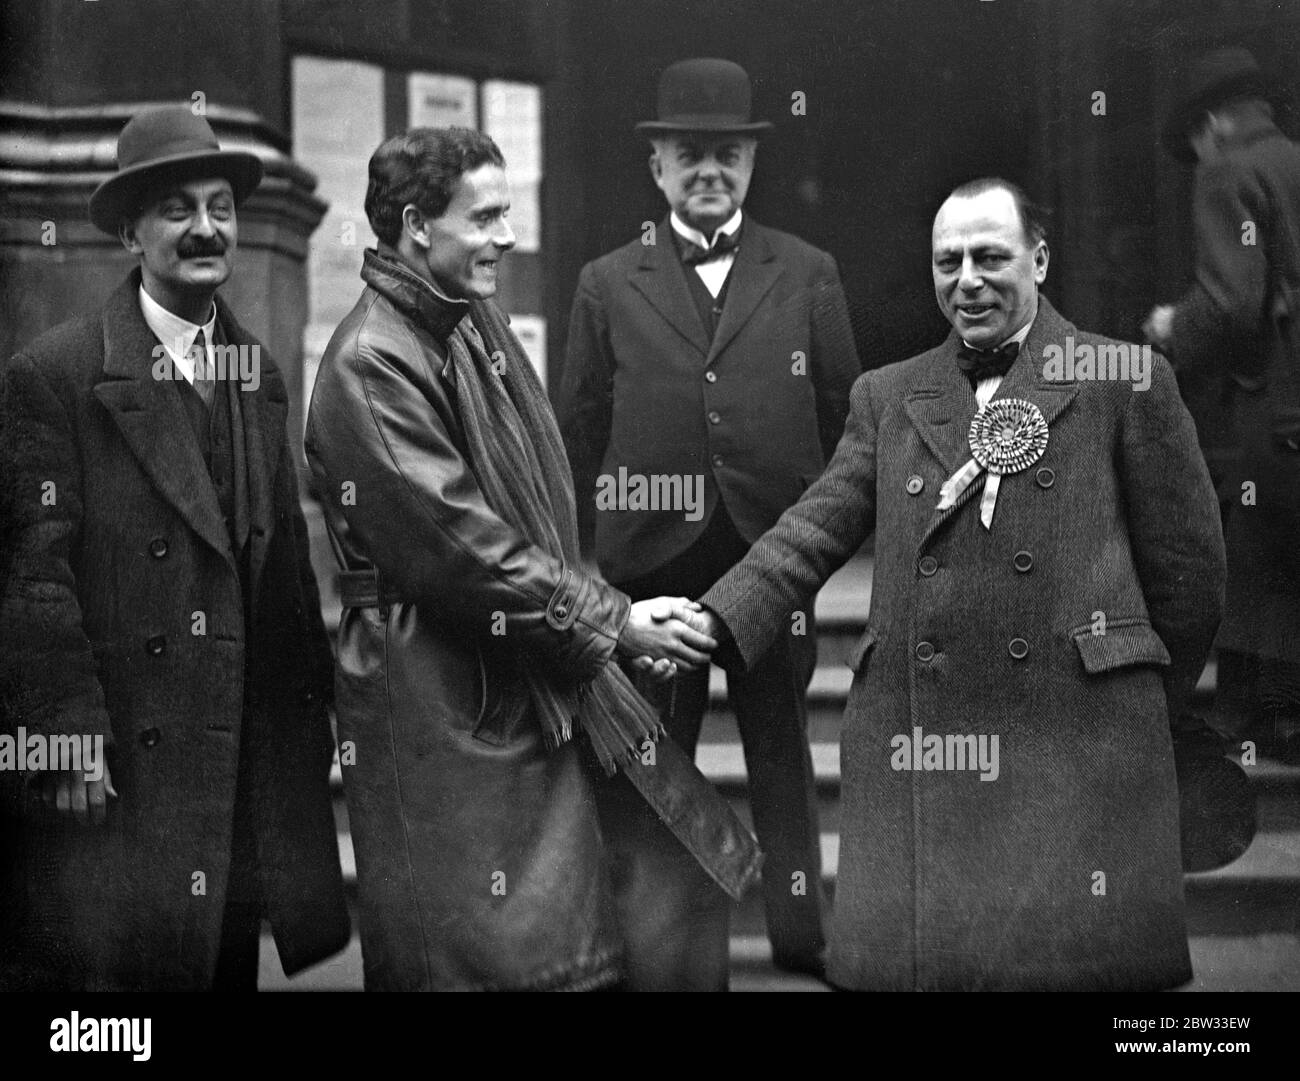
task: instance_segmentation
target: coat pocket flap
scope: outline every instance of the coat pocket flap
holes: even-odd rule
[[[1074,633],[1074,640],[1087,673],[1095,674],[1131,665],[1142,664],[1168,665],[1172,661],[1167,649],[1157,633],[1148,623],[1107,627],[1105,634],[1093,634],[1091,628]]]
[[[873,647],[877,644],[878,638],[876,632],[870,628],[867,628],[851,650],[847,663],[850,669],[857,672]]]

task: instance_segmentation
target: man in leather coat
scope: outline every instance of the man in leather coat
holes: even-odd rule
[[[492,298],[500,259],[514,244],[503,158],[489,137],[464,129],[415,129],[382,145],[371,158],[366,210],[380,244],[364,256],[362,298],[335,332],[321,364],[309,412],[305,446],[322,494],[330,536],[343,573],[337,690],[342,762],[358,868],[365,982],[368,989],[592,989],[639,982],[640,961],[625,948],[596,814],[595,789],[637,783],[643,793],[683,812],[672,827],[713,875],[699,874],[709,890],[740,888],[757,870],[753,843],[698,776],[685,779],[708,796],[681,799],[671,771],[692,765],[657,738],[657,719],[612,660],[618,651],[663,675],[704,663],[713,641],[689,626],[697,614],[684,599],[638,602],[580,570],[570,474],[545,393]]]

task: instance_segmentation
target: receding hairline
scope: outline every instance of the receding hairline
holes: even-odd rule
[[[1035,204],[1023,188],[1011,181],[998,177],[982,177],[961,184],[950,191],[938,208],[932,221],[932,239],[943,210],[954,200],[971,201],[993,192],[1003,192],[1011,201],[1025,242],[1032,247],[1046,242],[1046,227],[1042,219],[1046,212]]]

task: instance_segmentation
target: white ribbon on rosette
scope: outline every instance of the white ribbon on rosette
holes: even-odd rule
[[[1001,477],[1026,470],[1041,458],[1048,444],[1048,427],[1041,411],[1034,403],[1021,399],[1008,398],[992,401],[981,407],[971,422],[968,437],[972,458],[943,483],[936,509],[941,511],[952,507],[983,471],[988,473],[980,505],[980,520],[987,531],[991,528]]]

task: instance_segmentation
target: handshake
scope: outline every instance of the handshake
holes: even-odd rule
[[[715,615],[696,602],[685,598],[659,597],[633,603],[626,625],[619,639],[618,652],[633,658],[632,667],[662,681],[670,678],[680,669],[689,671],[708,663],[712,652],[717,646],[722,625]]]

